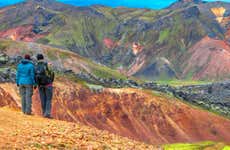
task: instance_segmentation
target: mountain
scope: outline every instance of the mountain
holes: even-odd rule
[[[219,67],[227,68],[230,60],[227,54],[225,63],[217,62],[214,67],[207,67],[208,64],[213,64],[212,60],[208,60],[201,65],[191,57],[197,54],[192,54],[189,52],[196,52],[191,50],[197,43],[202,42],[202,39],[208,36],[212,40],[218,39],[228,44],[230,39],[229,38],[230,4],[222,2],[205,3],[200,1],[178,1],[166,9],[159,10],[122,8],[111,8],[103,6],[77,7],[67,5],[51,0],[28,0],[28,1],[0,9],[1,14],[0,21],[1,25],[0,30],[0,37],[31,42],[36,42],[50,45],[70,50],[83,56],[105,65],[111,68],[119,70],[129,76],[135,76],[145,80],[168,79],[195,79],[199,80],[204,79],[203,76],[197,75],[201,72],[209,72],[205,79],[212,80],[220,80],[229,78],[229,71],[218,71]],[[218,49],[223,46],[218,44],[214,48]],[[200,53],[197,57],[202,58],[204,53]],[[193,68],[189,67],[184,67],[188,64],[192,64]],[[211,68],[212,71],[206,70]]]

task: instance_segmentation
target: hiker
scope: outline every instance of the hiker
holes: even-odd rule
[[[37,88],[36,87],[35,82],[35,70],[34,65],[31,60],[30,55],[26,54],[19,64],[18,64],[17,68],[16,79],[16,83],[19,88],[21,99],[21,104],[22,112],[27,115],[31,115],[32,98],[33,92],[33,87]]]
[[[36,82],[38,86],[41,103],[42,110],[43,116],[47,118],[51,118],[51,107],[52,103],[53,89],[54,73],[49,66],[47,62],[44,61],[44,57],[42,54],[38,54],[37,57],[37,59],[38,61],[36,66],[35,69]]]

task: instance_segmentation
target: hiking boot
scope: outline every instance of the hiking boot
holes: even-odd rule
[[[31,113],[26,113],[28,112],[24,113],[26,115],[34,115]]]
[[[44,117],[48,119],[53,119],[53,117],[49,115],[45,115]]]

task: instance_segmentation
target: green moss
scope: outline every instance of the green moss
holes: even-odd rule
[[[226,146],[221,150],[230,150],[230,146]]]
[[[61,52],[63,53],[59,53],[60,58],[62,59],[66,59],[70,57],[70,54],[66,52]]]
[[[43,44],[47,44],[51,41],[49,39],[45,38],[40,38],[42,39],[38,39],[37,42]]]
[[[54,50],[50,49],[48,50],[47,51],[47,57],[51,60],[56,60],[58,58]]]
[[[7,28],[7,24],[4,24],[4,23],[0,25],[0,30],[3,30]]]
[[[160,81],[155,81],[160,84],[165,84],[173,86],[180,86],[193,85],[208,84],[211,82],[209,81],[204,81],[190,80],[158,80]]]
[[[100,66],[95,66],[93,70],[92,69],[93,74],[99,77],[104,78],[114,78],[121,79],[125,79],[127,78],[123,75],[114,70],[110,69],[106,67]]]
[[[6,40],[2,41],[0,43],[0,52],[3,52],[8,48],[8,46],[9,48],[12,43],[10,41]]]
[[[169,38],[170,30],[168,29],[163,29],[165,30],[161,31],[159,37],[158,42],[161,44]]]
[[[209,147],[213,146],[217,143],[208,141],[206,142],[197,143],[193,144],[185,144],[177,143],[179,144],[166,145],[164,146],[164,150],[202,150]]]

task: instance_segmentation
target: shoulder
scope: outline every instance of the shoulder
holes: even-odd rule
[[[31,67],[34,67],[35,66],[33,62],[31,62],[27,64]]]
[[[17,66],[17,68],[20,68],[22,65],[20,62]]]

